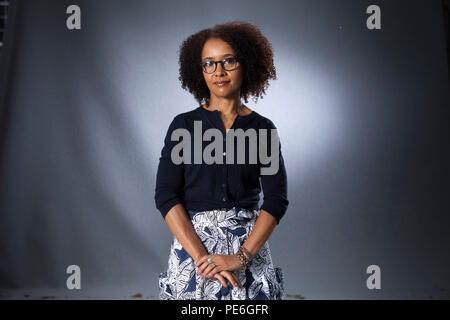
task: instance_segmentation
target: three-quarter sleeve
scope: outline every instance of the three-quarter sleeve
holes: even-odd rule
[[[263,203],[260,209],[263,209],[273,216],[279,225],[280,220],[284,215],[287,210],[289,203],[287,196],[287,176],[283,157],[281,151],[281,142],[279,142],[279,158],[278,156],[279,166],[277,172],[272,175],[260,175],[264,198],[263,199]],[[268,119],[266,129],[268,129],[267,150],[268,154],[271,154],[271,129],[277,129],[273,123],[273,122]],[[270,167],[270,163],[268,164],[261,164],[261,167]]]
[[[179,141],[171,141],[172,132],[178,127],[180,127],[179,119],[175,117],[170,124],[164,140],[164,145],[162,149],[156,176],[155,199],[155,203],[163,218],[165,217],[172,207],[179,203],[184,204],[183,192],[184,186],[184,164],[174,164],[171,159],[171,153],[172,149]]]

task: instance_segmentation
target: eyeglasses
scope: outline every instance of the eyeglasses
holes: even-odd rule
[[[217,63],[221,63],[223,69],[227,71],[231,71],[235,70],[238,66],[238,62],[239,58],[233,57],[234,58],[229,58],[219,61],[214,61],[210,60],[200,64],[200,65],[203,69],[204,72],[209,74],[215,72],[217,68]]]

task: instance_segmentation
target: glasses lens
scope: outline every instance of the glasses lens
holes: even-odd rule
[[[229,58],[225,60],[224,65],[225,70],[229,71],[234,70],[237,66],[237,59],[233,58]]]
[[[215,71],[215,63],[211,61],[208,61],[203,64],[203,68],[206,73],[211,73]]]

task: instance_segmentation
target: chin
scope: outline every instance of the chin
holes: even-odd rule
[[[225,90],[221,91],[220,90],[218,91],[213,91],[214,94],[219,97],[224,98],[231,98],[235,97],[236,94],[240,94],[237,92],[229,90]]]

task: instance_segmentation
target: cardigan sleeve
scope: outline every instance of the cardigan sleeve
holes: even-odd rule
[[[289,203],[287,196],[287,176],[283,157],[281,151],[281,142],[279,142],[279,158],[278,156],[279,166],[277,172],[272,175],[260,175],[261,183],[263,191],[263,202],[261,208],[273,216],[279,225],[280,220],[284,215],[287,210]],[[271,151],[271,129],[277,129],[271,120],[267,119],[266,129],[268,129],[267,150],[269,155]],[[271,163],[267,164],[261,164],[261,167],[270,167]]]
[[[164,145],[161,151],[161,155],[159,159],[159,163],[157,171],[155,193],[154,197],[156,206],[164,219],[165,217],[172,207],[179,203],[184,204],[184,196],[183,192],[184,188],[184,164],[174,164],[171,159],[171,152],[173,148],[179,141],[171,141],[172,132],[177,128],[181,128],[179,119],[175,117],[169,126],[164,141]]]

